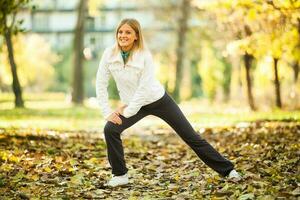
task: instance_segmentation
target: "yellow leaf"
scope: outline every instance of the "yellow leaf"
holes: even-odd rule
[[[18,163],[20,160],[21,159],[15,156],[10,156],[9,159],[12,163],[13,162]]]
[[[1,155],[1,159],[5,161],[7,161],[8,157],[7,158],[7,153],[6,152],[2,152]]]
[[[52,171],[51,168],[47,167],[45,167],[44,170],[49,173]]]
[[[67,169],[70,171],[68,172],[72,172],[76,170],[72,167],[71,167]]]
[[[0,135],[0,139],[6,138],[8,136],[4,135]]]
[[[180,178],[180,177],[177,173],[176,176],[174,178],[177,182]]]
[[[36,174],[35,174],[31,176],[31,179],[35,181],[39,180],[39,176]]]
[[[63,166],[61,164],[57,163],[54,165],[56,169],[61,170]]]
[[[2,165],[0,168],[0,170],[2,170],[6,172],[11,171],[13,168],[12,164],[4,164],[6,165]]]
[[[76,185],[79,185],[83,183],[83,179],[84,177],[82,173],[81,173],[74,175],[71,179],[70,181],[72,181],[70,182]]]
[[[98,159],[94,157],[90,159],[91,162],[95,163],[99,160]]]
[[[248,13],[248,18],[251,22],[252,21],[256,19],[256,10],[254,9],[250,9]]]
[[[206,179],[207,183],[212,183],[213,181],[213,179],[209,177],[209,178]]]
[[[77,163],[78,162],[74,159],[72,159],[69,161],[72,166],[76,165]]]

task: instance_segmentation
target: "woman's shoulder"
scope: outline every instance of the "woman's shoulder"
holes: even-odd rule
[[[115,45],[111,45],[109,46],[108,46],[104,49],[103,54],[107,54],[110,55],[114,52],[116,48]]]
[[[137,57],[141,57],[146,58],[150,56],[152,56],[152,55],[151,51],[147,48],[143,48],[143,49],[136,50],[135,55],[136,53]]]
[[[116,55],[117,55],[116,50],[116,49],[115,45],[109,45],[111,46],[107,46],[104,50],[102,54],[102,59],[105,59],[106,61],[110,61],[114,59],[115,59]]]

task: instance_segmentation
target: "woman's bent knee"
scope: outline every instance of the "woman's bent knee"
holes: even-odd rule
[[[119,126],[111,122],[107,122],[104,127],[104,133],[105,135],[115,133],[117,132],[118,133],[122,132],[120,128],[121,127],[117,127]]]

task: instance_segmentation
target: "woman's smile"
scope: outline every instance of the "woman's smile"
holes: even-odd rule
[[[135,31],[127,24],[122,25],[118,31],[118,43],[122,49],[122,50],[126,51],[130,50],[133,46],[134,42],[137,38]]]

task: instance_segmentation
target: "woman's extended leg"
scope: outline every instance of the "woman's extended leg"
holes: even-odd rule
[[[108,158],[110,164],[112,168],[112,174],[116,175],[117,176],[125,174],[128,170],[127,166],[126,165],[124,157],[124,152],[121,137],[120,137],[122,132],[143,118],[148,115],[142,110],[141,109],[138,113],[131,117],[127,118],[123,117],[125,116],[120,115],[122,121],[122,125],[115,124],[109,121],[106,124],[104,128],[104,133],[107,146],[107,150]]]
[[[230,161],[226,159],[211,146],[206,140],[201,138],[199,134],[197,134],[180,109],[174,100],[166,93],[162,99],[161,99],[160,103],[153,106],[145,106],[141,108],[145,110],[151,114],[157,116],[162,119],[170,125],[176,132],[193,150],[197,154],[200,159],[210,167],[223,176],[227,176],[230,171],[235,167]]]

